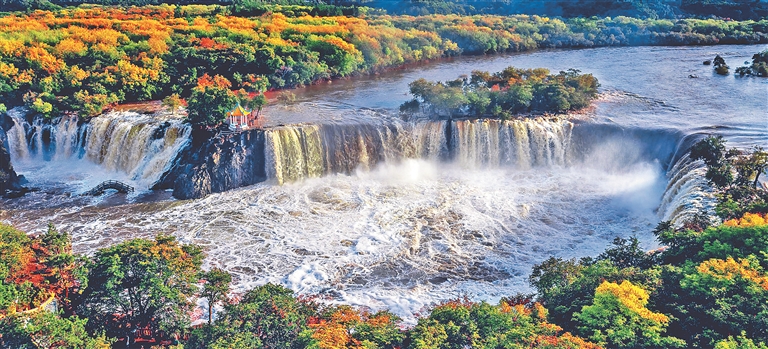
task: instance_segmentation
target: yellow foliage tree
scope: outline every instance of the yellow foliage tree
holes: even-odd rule
[[[666,315],[654,312],[646,308],[648,302],[649,294],[644,289],[625,280],[621,284],[605,281],[596,289],[592,305],[583,307],[581,313],[574,313],[574,319],[580,324],[579,329],[583,335],[596,342],[614,348],[663,347],[683,347],[686,343],[678,338],[661,336],[666,329],[669,319]]]

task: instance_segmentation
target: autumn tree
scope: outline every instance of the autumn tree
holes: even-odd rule
[[[29,273],[37,268],[33,266],[35,256],[31,246],[32,240],[24,233],[10,226],[0,223],[0,316],[28,308],[31,303],[38,298],[39,290],[34,287],[29,277]]]
[[[99,250],[94,256],[88,277],[89,283],[83,294],[84,299],[77,312],[89,317],[88,327],[93,331],[106,331],[106,335],[129,339],[133,334],[132,329],[146,326],[154,332],[161,331],[169,335],[187,327],[189,323],[189,314],[193,305],[190,300],[196,292],[196,286],[203,256],[201,249],[197,246],[179,244],[174,237],[159,235],[154,240],[136,239]]]
[[[663,336],[670,319],[664,314],[654,312],[646,308],[649,296],[647,291],[627,281],[616,283],[605,281],[596,289],[592,305],[583,307],[580,312],[575,313],[574,317],[579,324],[580,333],[596,343],[614,348],[680,348],[685,347],[685,341],[672,337]]]
[[[326,309],[320,314],[319,319],[309,324],[309,330],[302,333],[309,343],[308,348],[316,349],[337,348],[375,348],[390,349],[403,347],[403,341],[406,335],[398,326],[399,318],[387,311],[381,311],[373,314],[355,309],[349,306],[339,306]]]
[[[230,90],[231,84],[227,79],[219,75],[212,77],[206,74],[198,80],[198,84],[193,90],[191,95],[187,100],[188,119],[193,125],[200,126],[211,126],[221,124],[226,118],[226,113],[232,109],[237,104],[238,100],[237,95]]]

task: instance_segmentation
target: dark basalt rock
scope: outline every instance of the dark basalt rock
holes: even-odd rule
[[[193,132],[192,141],[189,147],[181,151],[170,171],[155,185],[152,189],[173,189],[173,196],[179,199],[187,199],[200,198],[212,193],[221,192],[261,182],[266,180],[264,154],[265,136],[263,130],[250,130],[238,133],[222,136],[212,136],[202,131]]]

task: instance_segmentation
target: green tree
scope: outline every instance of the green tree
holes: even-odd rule
[[[725,141],[722,136],[710,136],[698,142],[692,146],[689,155],[693,160],[703,160],[708,168],[706,177],[710,182],[719,187],[724,187],[730,185],[734,180],[731,161],[728,161],[736,155],[732,152],[726,151]]]
[[[81,90],[74,93],[71,104],[79,113],[80,117],[92,117],[100,114],[109,106],[118,102],[119,98],[113,93],[91,93],[87,90]]]
[[[568,331],[577,331],[577,324],[573,318],[573,314],[579,311],[585,306],[590,305],[593,301],[595,289],[605,281],[615,282],[619,283],[627,280],[651,290],[659,284],[659,269],[653,268],[644,270],[636,267],[620,268],[614,262],[625,263],[621,258],[617,260],[611,258],[595,260],[587,258],[580,261],[551,258],[534,267],[528,282],[536,288],[539,300],[550,312],[550,319]]]
[[[89,319],[89,327],[96,331],[105,331],[110,336],[128,338],[133,334],[132,329],[144,325],[155,331],[162,331],[168,335],[186,328],[189,322],[189,314],[193,304],[189,301],[195,295],[203,254],[199,246],[179,244],[174,237],[159,235],[154,240],[142,239],[135,239],[99,250],[94,256],[88,277],[89,283],[83,294],[84,301],[80,304],[79,313],[87,315]]]
[[[172,94],[162,100],[162,105],[166,107],[171,111],[173,115],[176,115],[178,108],[182,106],[183,102],[183,101],[179,95],[180,94]]]
[[[0,349],[37,349],[41,348],[72,349],[110,349],[114,339],[106,338],[102,333],[94,336],[89,335],[85,326],[87,320],[76,317],[65,318],[55,313],[47,311],[42,311],[31,315],[16,315],[0,319]]]
[[[418,323],[408,334],[408,342],[412,348],[425,349],[502,348],[570,348],[595,349],[597,346],[569,333],[560,333],[561,328],[546,321],[548,311],[538,303],[517,304],[509,300],[504,299],[496,306],[484,302],[474,303],[465,299],[450,301],[434,307],[428,317],[420,319]]]
[[[729,336],[727,339],[719,341],[715,344],[714,349],[768,349],[768,345],[762,342],[755,343],[752,339],[746,337],[743,331],[738,337]]]
[[[204,284],[200,296],[208,300],[208,320],[209,326],[212,322],[212,312],[213,308],[216,303],[226,301],[232,279],[232,275],[227,272],[217,268],[206,272],[201,273],[200,277]]]
[[[255,109],[257,112],[256,116],[258,117],[263,107],[268,103],[268,99],[266,97],[263,93],[260,93],[255,96],[254,97],[249,99],[245,102],[245,106],[250,109]]]
[[[291,290],[279,285],[267,284],[248,291],[238,303],[225,305],[224,311],[213,325],[202,328],[193,332],[187,345],[191,348],[206,348],[213,343],[222,348],[239,346],[245,348],[304,348],[309,344],[299,336],[304,331],[308,329],[307,324],[310,317],[316,314],[318,307],[314,303],[297,299]]]
[[[691,148],[690,157],[696,160],[700,159],[704,161],[707,166],[706,178],[715,186],[718,202],[716,210],[721,217],[727,219],[740,217],[747,212],[768,212],[768,192],[758,186],[760,175],[765,172],[768,165],[768,154],[760,147],[756,147],[749,151],[744,151],[736,149],[726,149],[725,140],[720,136],[714,137],[710,136],[698,142]]]

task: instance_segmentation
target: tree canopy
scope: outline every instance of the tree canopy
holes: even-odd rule
[[[109,336],[124,338],[133,335],[132,329],[138,326],[144,326],[156,331],[171,333],[177,332],[187,327],[190,321],[189,314],[192,308],[191,298],[197,291],[198,276],[203,256],[201,249],[197,246],[180,244],[172,237],[159,235],[153,240],[135,239],[100,250],[95,254],[88,276],[89,283],[83,294],[83,299],[78,312],[87,316],[91,328],[103,331]]]
[[[417,111],[419,107],[429,115],[442,116],[495,117],[506,119],[516,114],[527,113],[559,113],[587,107],[597,95],[598,81],[590,74],[580,74],[579,70],[571,69],[552,76],[545,68],[523,69],[508,67],[501,71],[493,74],[483,71],[473,71],[470,77],[462,77],[456,80],[445,82],[431,82],[421,78],[409,84],[410,91],[415,99],[401,106],[401,110],[407,112]]]

